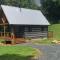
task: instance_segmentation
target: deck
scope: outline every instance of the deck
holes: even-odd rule
[[[23,38],[17,38],[9,32],[6,32],[5,34],[2,32],[0,32],[0,39],[3,39],[7,42],[11,42],[11,44],[16,44],[25,43],[25,39]]]

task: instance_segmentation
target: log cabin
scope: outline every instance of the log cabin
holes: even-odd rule
[[[30,9],[22,8],[11,6],[5,5],[1,5],[0,12],[0,34],[1,32],[0,36],[4,36],[5,37],[10,36],[10,38],[13,34],[15,38],[42,38],[40,37],[45,38],[46,37],[47,39],[48,35],[48,27],[50,24],[46,18],[45,17],[40,10],[34,10]]]

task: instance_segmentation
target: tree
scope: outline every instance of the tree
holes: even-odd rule
[[[42,7],[43,12],[51,23],[59,23],[60,21],[60,0],[45,0],[44,2],[43,0]]]
[[[33,0],[0,0],[0,6],[2,4],[15,6],[21,7],[34,9],[38,9],[38,7],[34,2]]]

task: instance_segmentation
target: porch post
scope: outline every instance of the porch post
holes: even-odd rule
[[[11,32],[12,44],[14,45],[15,44],[15,40],[14,29],[13,30],[14,26],[11,27]]]
[[[6,26],[4,24],[4,39],[5,37],[5,30]]]
[[[5,21],[2,17],[2,20],[4,28],[4,39],[5,37],[5,27],[6,29],[5,22]]]

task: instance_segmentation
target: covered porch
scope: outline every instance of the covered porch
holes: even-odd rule
[[[25,42],[24,38],[17,38],[15,35],[14,30],[14,26],[10,25],[9,24],[7,20],[2,18],[1,17],[0,26],[0,39],[6,40],[5,41],[5,43],[8,44],[13,44]]]

